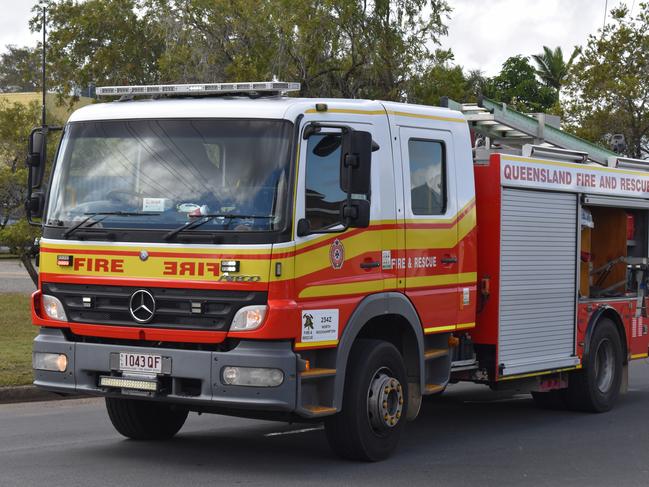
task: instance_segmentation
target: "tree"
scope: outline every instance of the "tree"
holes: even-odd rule
[[[61,98],[95,83],[104,85],[121,84],[151,84],[159,81],[158,61],[164,49],[162,33],[143,0],[91,0],[80,2],[73,0],[40,0],[33,10],[35,15],[30,21],[31,31],[42,30],[42,7],[47,8],[49,87],[57,90]]]
[[[30,92],[38,90],[40,86],[40,78],[34,74],[40,72],[40,50],[27,47],[18,47],[14,45],[7,45],[6,52],[0,55],[0,91],[6,91],[13,87],[17,87],[19,91]]]
[[[628,147],[628,156],[639,158],[649,157],[649,3],[641,3],[636,18],[631,18],[628,8],[623,5],[611,11],[611,22],[597,35],[590,36],[581,56],[573,67],[567,89],[570,99],[566,109],[567,120],[574,132],[581,136],[604,145],[611,134],[624,134]]]
[[[28,136],[32,128],[40,125],[41,110],[38,102],[34,101],[28,104],[16,103],[11,103],[5,99],[0,99],[0,245],[8,246],[12,252],[17,254],[32,278],[37,282],[37,274],[31,262],[31,249],[35,238],[39,233],[38,229],[29,226],[25,220],[24,205],[27,194],[27,182],[28,172],[25,166],[25,161]],[[48,142],[48,160],[52,160],[56,146],[54,136]],[[52,124],[58,123],[53,117],[49,117]]]
[[[537,66],[536,73],[544,84],[557,90],[557,100],[559,97],[561,88],[564,84],[568,76],[569,71],[580,51],[578,47],[575,47],[568,61],[564,60],[562,49],[559,45],[553,50],[547,46],[543,46],[543,54],[531,55]]]
[[[488,80],[485,87],[485,95],[490,98],[511,105],[514,109],[525,112],[542,112],[552,107],[556,100],[556,94],[552,88],[542,85],[536,77],[536,72],[526,56],[517,55],[509,58],[504,62],[500,74]]]
[[[245,81],[277,77],[302,83],[302,95],[405,99],[411,79],[429,65],[432,49],[446,32],[445,19],[450,9],[445,0],[270,0],[255,2],[244,0],[90,0],[83,2],[68,0],[42,0],[37,7],[48,6],[49,52],[53,82],[62,94],[91,82],[101,84]],[[36,10],[30,26],[35,30],[41,29],[41,13]]]
[[[411,81],[408,93],[408,102],[431,105],[438,105],[441,97],[445,96],[457,101],[469,101],[475,99],[476,94],[473,90],[474,86],[470,84],[465,76],[461,67],[452,64],[453,54],[448,50],[437,50],[434,56],[433,61],[421,74],[417,74]]]

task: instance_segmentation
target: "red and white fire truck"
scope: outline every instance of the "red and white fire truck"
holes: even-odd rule
[[[285,94],[299,87],[288,82],[99,87],[98,96],[119,96],[118,101],[91,105],[74,112],[65,126],[47,189],[40,189],[44,168],[42,130],[35,130],[30,139],[30,216],[42,218],[39,289],[33,296],[33,323],[40,328],[33,350],[35,385],[50,391],[104,395],[109,416],[118,432],[137,440],[170,438],[180,430],[190,410],[292,421],[323,421],[331,448],[344,457],[369,460],[385,459],[395,448],[405,421],[416,419],[423,395],[439,394],[451,383],[468,380],[498,389],[510,387],[531,392],[539,405],[602,412],[610,409],[626,386],[629,361],[646,357],[649,345],[646,293],[649,246],[649,164],[623,158],[561,132],[542,116],[524,116],[485,99],[480,105],[460,105],[446,99],[446,108],[376,101],[293,98]]]

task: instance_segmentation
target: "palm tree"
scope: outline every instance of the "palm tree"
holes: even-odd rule
[[[545,84],[557,90],[557,98],[559,95],[560,89],[565,82],[569,71],[580,51],[579,47],[575,47],[568,61],[564,61],[562,49],[558,46],[553,50],[547,46],[543,46],[543,53],[532,56],[537,65],[536,73]]]

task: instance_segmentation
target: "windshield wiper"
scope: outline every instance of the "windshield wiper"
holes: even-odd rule
[[[251,215],[229,214],[207,214],[197,217],[197,220],[186,222],[181,226],[169,232],[163,236],[163,240],[168,240],[185,231],[194,229],[217,218],[222,218],[230,220],[235,218],[244,219],[253,219],[257,218],[264,219],[271,219],[275,216],[259,215]]]
[[[100,212],[84,213],[87,217],[65,231],[62,236],[67,238],[79,229],[83,228],[84,229],[94,226],[104,220],[109,216],[156,216],[161,214],[159,213],[143,213],[137,212],[115,211],[110,212]],[[101,216],[104,218],[99,218],[86,225],[85,224],[97,216]]]

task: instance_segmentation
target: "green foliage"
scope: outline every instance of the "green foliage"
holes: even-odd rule
[[[514,109],[524,112],[543,112],[552,106],[556,100],[556,94],[555,90],[540,83],[536,77],[536,71],[525,56],[517,55],[509,58],[503,64],[502,69],[499,75],[487,81],[484,93],[489,98],[511,105]]]
[[[30,22],[31,30],[38,31],[42,29],[42,7],[47,6],[49,84],[57,89],[61,97],[96,82],[103,84],[145,84],[159,81],[158,61],[164,48],[161,26],[152,18],[152,14],[146,7],[146,2],[139,0],[91,0],[80,2],[73,0],[40,0],[33,10],[35,15]]]
[[[0,244],[9,248],[9,252],[21,258],[25,256],[28,256],[35,239],[40,236],[40,228],[29,225],[24,218],[16,223],[7,226],[0,231]]]
[[[590,36],[581,56],[572,69],[567,91],[569,99],[566,109],[567,120],[575,134],[605,145],[610,134],[623,133],[628,145],[628,155],[637,158],[649,156],[649,3],[640,3],[637,17],[631,18],[628,8],[623,5],[611,11],[611,21],[598,36]]]
[[[557,99],[562,86],[566,83],[569,71],[580,51],[579,47],[575,47],[568,61],[564,60],[562,49],[559,45],[553,50],[547,46],[543,46],[543,53],[532,56],[537,66],[536,73],[541,80],[548,86],[557,90]]]
[[[77,86],[132,83],[216,81],[246,81],[276,77],[302,83],[302,95],[405,99],[412,77],[429,66],[430,50],[446,32],[444,21],[450,10],[445,0],[378,0],[372,3],[361,0],[268,0],[257,2],[245,0],[90,0],[83,2],[68,0],[41,0],[38,6],[46,5],[48,9],[51,75],[61,94]],[[41,29],[41,13],[35,7],[35,16],[30,23],[33,30]]]
[[[26,142],[31,129],[39,123],[40,109],[35,101],[27,105],[16,103],[12,103],[0,98],[0,229],[4,228],[10,218],[20,218],[23,214],[23,206],[26,196],[26,189],[27,171],[24,164],[26,149]]]
[[[410,83],[408,101],[412,103],[431,105],[439,105],[441,97],[447,97],[457,101],[473,101],[478,93],[478,87],[472,84],[475,78],[467,79],[461,67],[452,64],[453,56],[450,50],[437,50],[431,64],[424,69],[422,73],[414,76]]]
[[[39,328],[32,326],[30,312],[30,296],[22,294],[0,294],[0,330],[2,330],[2,340],[0,340],[0,353],[3,359],[0,363],[0,387],[31,384],[33,378],[31,363],[31,352],[34,338]]]
[[[13,87],[17,88],[17,91],[26,92],[34,91],[40,87],[40,77],[36,76],[40,69],[40,50],[27,47],[18,47],[14,45],[7,45],[6,52],[0,55],[0,90],[7,90]]]

